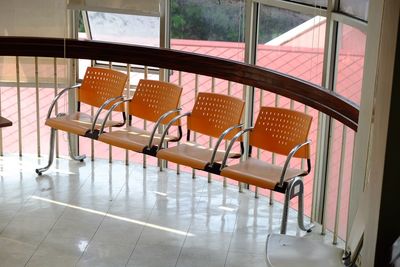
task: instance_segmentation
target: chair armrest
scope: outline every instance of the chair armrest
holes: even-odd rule
[[[212,166],[214,163],[215,157],[219,146],[222,141],[226,135],[230,133],[233,130],[238,128],[242,128],[243,126],[243,124],[239,124],[230,127],[223,132],[219,137],[214,147],[210,162],[210,166]]]
[[[126,100],[119,101],[114,104],[113,105],[108,111],[103,121],[99,131],[99,135],[103,133],[104,131],[105,125],[111,114],[113,110],[123,103],[132,101],[130,100],[132,99],[124,99]],[[94,132],[94,128],[97,120],[97,117],[96,120],[93,122],[91,131],[92,133]]]
[[[117,100],[119,99],[123,99],[123,96],[119,96],[111,98],[108,99],[100,106],[95,115],[94,120],[92,124],[90,132],[94,133],[96,123],[99,116],[102,110],[108,105],[112,102]],[[106,121],[111,113],[110,110],[107,114],[105,121]],[[118,105],[113,108],[115,109]]]
[[[169,129],[173,124],[174,123],[181,118],[186,116],[190,116],[191,114],[191,112],[186,112],[186,113],[179,115],[174,118],[167,124],[165,129],[164,130],[160,140],[160,144],[156,151],[159,151],[162,147],[162,145]]]
[[[60,97],[66,92],[70,90],[79,88],[81,85],[82,84],[78,84],[73,86],[65,88],[57,94],[50,105],[47,115],[46,119],[49,119],[53,110],[54,107]]]
[[[301,144],[296,145],[290,152],[288,155],[284,164],[280,179],[279,184],[279,186],[282,186],[283,184],[285,175],[290,162],[295,153],[301,148],[305,146],[310,144],[311,142],[311,140],[307,140],[307,141]]]
[[[178,112],[183,109],[182,108],[178,108],[176,109],[170,110],[166,112],[162,115],[159,118],[156,122],[151,133],[151,134],[148,146],[150,148],[152,147],[152,143],[154,138],[154,136],[158,128],[158,127],[165,118],[172,114],[176,112]]]
[[[250,131],[253,130],[254,127],[251,127],[244,129],[237,133],[231,140],[229,144],[225,153],[224,158],[221,164],[220,170],[221,170],[226,166],[226,162],[228,158],[230,151],[232,148],[236,140],[245,133]]]

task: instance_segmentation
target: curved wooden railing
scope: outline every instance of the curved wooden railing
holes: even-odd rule
[[[359,110],[358,106],[339,95],[316,85],[270,70],[260,67],[238,62],[202,55],[174,50],[133,45],[127,45],[94,41],[84,41],[71,39],[26,37],[0,37],[0,56],[25,56],[71,58],[102,60],[135,64],[189,72],[223,79],[255,87],[278,94],[297,101],[316,109],[336,119],[357,132]]]

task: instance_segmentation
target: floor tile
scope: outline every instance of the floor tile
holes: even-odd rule
[[[29,259],[35,250],[35,246],[22,242],[16,240],[10,239],[4,237],[0,237],[0,266],[9,267],[19,266],[23,266]]]
[[[221,181],[207,182],[207,177],[198,176],[192,180],[192,174],[183,172],[178,176],[175,171],[164,169],[161,173],[157,167],[148,165],[146,169],[140,164],[125,165],[124,161],[93,160],[88,159],[81,163],[61,158],[55,160],[55,164],[40,177],[34,171],[35,167],[46,165],[47,157],[37,158],[33,156],[21,157],[13,155],[9,157],[0,157],[0,266],[113,266],[161,267],[176,266],[183,267],[244,266],[255,267],[265,265],[265,241],[268,233],[279,233],[282,213],[282,206],[278,201],[271,207],[266,197],[254,198],[254,194],[246,190],[241,194],[233,184],[223,188]],[[306,235],[297,229],[296,214],[292,209],[289,214],[288,227],[288,235]],[[330,235],[320,236],[317,228],[309,237],[326,242],[332,239]]]

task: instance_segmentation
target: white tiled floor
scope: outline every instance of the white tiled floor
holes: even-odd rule
[[[160,172],[154,166],[143,169],[141,165],[126,166],[122,163],[117,161],[112,164],[102,160],[90,161],[79,163],[65,159],[59,159],[48,172],[39,177],[33,172],[36,167],[45,163],[46,158],[39,160],[35,157],[25,156],[21,158],[11,155],[0,158],[0,266],[137,266],[141,267],[154,266],[166,267],[171,266],[265,266],[265,241],[268,233],[278,233],[280,225],[281,205],[269,206],[266,198],[255,199],[252,193],[238,193],[236,187],[232,186],[225,188],[218,182],[207,183],[206,179],[202,177],[193,180],[190,174],[179,174],[168,170]],[[288,234],[294,235],[303,234],[297,230],[295,213],[291,210]]]

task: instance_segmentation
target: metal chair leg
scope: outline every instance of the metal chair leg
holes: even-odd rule
[[[295,178],[298,179],[294,181],[293,189],[297,186],[299,186],[299,190],[298,193],[296,193],[298,197],[298,219],[297,217],[299,228],[304,231],[311,232],[313,227],[314,227],[314,224],[310,223],[309,225],[305,226],[304,221],[304,186],[303,181],[299,178]]]
[[[290,185],[289,183],[287,190],[286,188],[284,204],[282,215],[281,228],[280,234],[286,234],[287,224],[289,208],[290,198],[291,187],[292,183]]]
[[[72,142],[72,134],[68,133],[68,137],[69,153],[70,156],[73,160],[78,161],[83,162],[83,161],[86,157],[86,155],[74,155],[73,151]]]
[[[54,156],[55,141],[55,137],[56,129],[52,128],[51,127],[50,138],[50,149],[49,153],[48,164],[44,167],[36,169],[35,171],[38,175],[42,175],[44,171],[46,171],[49,169],[53,162]]]
[[[304,231],[310,232],[314,226],[312,223],[306,226],[304,224],[304,184],[300,177],[296,177],[290,183],[287,188],[285,194],[285,199],[282,218],[281,227],[281,234],[286,234],[288,216],[290,199],[296,196],[298,197],[298,214],[297,219],[299,228]]]

